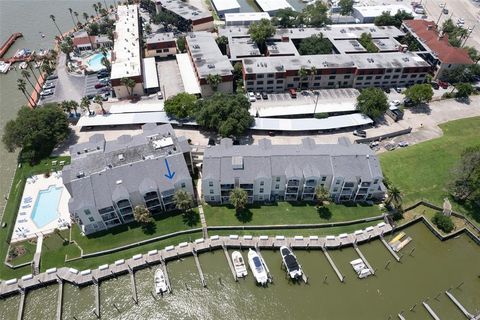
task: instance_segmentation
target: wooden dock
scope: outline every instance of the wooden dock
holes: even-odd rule
[[[469,312],[468,311],[448,290],[444,292],[446,293],[446,294],[450,299],[461,311],[466,317],[468,319],[474,319],[475,317],[474,315]]]
[[[340,281],[343,282],[344,282],[344,277],[339,270],[335,264],[333,260],[330,256],[328,252],[325,247],[322,247],[322,250],[330,265],[331,265]]]
[[[26,295],[25,291],[22,291],[21,293],[21,297],[20,299],[18,312],[17,316],[17,320],[22,320],[23,318],[25,302]]]
[[[7,40],[0,48],[0,57],[1,59],[4,55],[9,49],[17,39],[23,36],[22,33],[13,33]]]
[[[197,239],[192,243],[183,242],[176,246],[168,246],[161,250],[152,250],[144,254],[138,254],[128,259],[120,259],[111,264],[104,264],[95,269],[89,269],[80,271],[73,268],[52,268],[36,275],[29,274],[17,279],[12,279],[0,282],[0,297],[17,294],[21,292],[56,283],[60,280],[79,286],[95,284],[97,292],[96,301],[96,314],[100,316],[99,294],[98,286],[101,281],[120,275],[129,273],[129,269],[134,271],[180,258],[193,255],[200,274],[202,285],[206,285],[197,254],[213,250],[222,249],[222,244],[227,248],[255,248],[261,257],[260,249],[265,249],[269,250],[278,249],[283,245],[287,245],[294,249],[324,250],[326,256],[342,282],[343,277],[325,250],[338,248],[368,241],[392,230],[391,226],[382,222],[374,226],[361,230],[349,235],[321,237],[313,236],[308,237],[298,236],[289,238],[282,236],[265,236],[239,235],[222,236],[214,235],[207,239]],[[168,281],[165,267],[164,272]],[[267,271],[269,266],[265,266]]]
[[[194,257],[195,262],[200,278],[201,283],[203,287],[207,287],[207,286],[202,269],[200,263],[196,250],[195,249],[191,251]]]
[[[64,284],[62,280],[59,280],[58,283],[59,284],[57,300],[56,319],[59,320],[63,319],[62,318],[63,300],[63,288]]]
[[[100,318],[100,290],[99,283],[96,283],[95,286],[95,307],[94,312],[97,318]]]
[[[400,262],[400,257],[398,255],[391,247],[386,241],[383,237],[384,236],[380,236],[380,239],[381,241],[387,249],[392,255],[396,260],[398,262]]]
[[[136,305],[137,303],[138,305],[138,298],[136,286],[135,275],[133,270],[131,269],[129,269],[130,278],[131,280],[132,298]]]
[[[353,246],[355,250],[359,256],[363,261],[365,264],[370,270],[373,276],[375,273],[375,271],[364,256],[358,247],[356,243],[354,243]]]
[[[399,314],[397,315],[400,320],[406,320],[404,316],[401,314]]]
[[[440,320],[440,319],[429,305],[425,302],[422,303],[423,305],[426,309],[432,318],[436,320]]]
[[[228,263],[230,269],[232,273],[234,280],[234,281],[238,281],[237,275],[231,259],[230,258],[228,251],[228,250],[225,245],[226,244],[222,244],[222,248]]]
[[[169,278],[166,264],[164,260],[163,261],[163,257],[160,262],[161,264],[162,271],[163,271],[167,286],[168,292],[171,293],[172,293],[172,289]]]

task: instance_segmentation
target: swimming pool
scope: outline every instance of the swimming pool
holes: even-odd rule
[[[103,69],[105,69],[105,67],[101,62],[103,57],[104,57],[102,53],[96,53],[90,57],[87,63],[88,64],[88,68],[93,71],[99,71]],[[110,61],[111,59],[111,54],[109,51],[107,54],[107,57]]]
[[[59,213],[58,208],[59,203],[63,189],[63,187],[50,186],[47,190],[43,190],[39,191],[35,204],[32,211],[31,217],[33,221],[38,228],[41,228],[50,223],[59,217]]]

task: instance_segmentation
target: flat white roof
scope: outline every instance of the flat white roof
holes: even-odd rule
[[[196,73],[194,69],[193,65],[187,53],[182,54],[177,54],[176,57],[185,91],[186,92],[192,94],[200,94],[201,92],[200,86],[197,79],[195,75]]]
[[[255,0],[255,1],[262,10],[262,11],[267,12],[273,12],[279,10],[279,9],[290,8],[295,11],[295,9],[285,0]]]
[[[171,119],[167,116],[166,112],[139,112],[135,113],[112,113],[104,115],[86,116],[82,116],[79,120],[77,124],[78,127],[99,126],[124,125],[134,124],[157,123],[170,123],[177,124],[178,121]],[[184,124],[196,125],[196,122],[184,122]]]
[[[121,103],[112,105],[109,110],[109,113],[115,114],[124,113],[131,113],[154,112],[159,112],[163,111],[164,105],[164,100],[157,100],[152,103],[142,103],[141,101],[134,104],[127,104]]]
[[[270,15],[266,12],[247,12],[245,13],[226,13],[225,15],[225,19],[226,23],[231,22],[235,22],[242,21],[240,22],[247,21],[258,21],[262,19],[270,19]]]
[[[411,8],[404,5],[398,4],[384,4],[386,5],[364,6],[354,6],[354,10],[358,11],[363,17],[375,17],[379,16],[384,12],[389,12],[392,16],[396,14],[398,11],[402,10],[415,16],[417,16],[417,15]]]
[[[150,57],[148,58],[144,58],[143,60],[144,72],[143,76],[144,80],[144,87],[145,89],[154,88],[159,88],[159,83],[157,70],[157,66],[155,61],[155,57]]]
[[[115,24],[115,29],[114,46],[112,56],[112,62],[111,79],[119,79],[123,77],[132,77],[141,75],[141,62],[139,38],[138,13],[138,5],[118,6],[117,13],[117,20]]]
[[[240,6],[237,0],[212,0],[212,2],[214,6],[217,11],[222,11],[236,9],[240,9]]]
[[[355,100],[339,100],[337,101],[333,100],[327,101],[323,100],[319,100],[316,110],[315,109],[315,103],[299,105],[289,105],[261,106],[257,108],[255,107],[255,103],[253,103],[250,109],[250,114],[254,116],[258,113],[260,117],[286,116],[290,115],[313,114],[314,111],[317,113],[351,112],[356,110]]]

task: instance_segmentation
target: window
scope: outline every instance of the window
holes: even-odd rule
[[[314,80],[321,80],[321,76],[316,76],[315,75]]]
[[[403,79],[407,78],[407,75],[402,75],[401,78]]]
[[[283,79],[279,79],[275,82],[278,84],[283,84],[284,79],[283,81]]]
[[[357,80],[363,80],[363,76],[359,76],[358,75]]]
[[[94,222],[95,220],[93,217],[89,217],[89,220],[90,222]]]
[[[372,78],[372,76],[368,76],[367,75],[366,80],[371,80]]]
[[[85,209],[84,211],[85,215],[91,215],[91,211],[89,209]]]
[[[276,184],[275,187],[276,190],[280,189],[279,188],[279,184]]]
[[[258,73],[257,78],[260,79],[264,78],[264,75],[263,74],[259,74]]]
[[[213,187],[213,181],[209,181],[209,186],[212,187]]]
[[[397,75],[395,75],[391,78],[393,79],[397,79],[400,77]]]
[[[336,184],[340,184],[341,181],[340,180],[336,180]]]
[[[326,181],[326,177],[324,176],[323,176],[321,181],[323,182]]]
[[[315,87],[319,87],[320,85],[320,83],[316,82],[312,85]]]
[[[264,186],[264,181],[261,181],[260,184],[260,186]]]
[[[257,81],[257,85],[263,85],[263,81]]]
[[[338,191],[338,188],[334,188],[333,191],[334,193]]]
[[[417,76],[417,74],[413,74],[412,76],[411,74],[411,78],[416,78]]]
[[[259,192],[262,193],[264,193],[264,188],[260,188]]]
[[[392,71],[392,69],[388,69],[387,68],[386,73],[391,73]]]
[[[395,69],[395,72],[401,72],[401,69]]]
[[[186,185],[183,181],[181,184],[181,188],[185,188],[186,186]]]
[[[263,201],[263,196],[259,196],[259,200]]]
[[[373,183],[373,184],[377,184],[378,183],[378,179],[375,179]]]
[[[333,86],[334,84],[334,82],[328,82],[328,86]]]
[[[390,75],[386,75],[385,77],[384,75],[384,79],[389,79],[392,77]]]
[[[167,48],[162,50],[164,51],[162,52],[168,52],[170,50]]]
[[[211,196],[210,199],[210,201],[215,201],[215,197],[213,196]]]
[[[330,78],[328,79],[332,80],[336,78],[336,76],[334,75],[332,75],[328,77]]]
[[[268,79],[267,84],[272,84],[275,82],[273,80],[269,80]]]
[[[289,88],[293,88],[294,86],[294,84],[288,84],[287,87]]]
[[[276,177],[276,181],[279,182],[280,181],[280,177]]]
[[[247,81],[247,85],[251,86],[254,85],[254,81]]]
[[[273,78],[274,76],[274,74],[268,74],[267,77],[269,78]]]
[[[382,76],[375,76],[375,79],[381,79]]]
[[[210,194],[214,194],[214,190],[212,189],[210,189]]]
[[[295,77],[294,76],[293,81],[298,81],[301,79],[299,77]]]
[[[344,75],[344,79],[350,79],[351,76],[349,75]]]

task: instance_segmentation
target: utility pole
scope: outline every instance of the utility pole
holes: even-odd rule
[[[436,23],[437,28],[438,30],[438,24],[442,15],[443,15],[443,12],[446,8],[446,3],[444,3],[444,7],[443,5],[441,12],[440,10],[440,14],[439,17]]]
[[[471,35],[473,31],[476,26],[475,24],[470,30],[470,31],[466,37],[462,45],[462,47],[464,47],[467,41]]]
[[[318,93],[316,99],[314,110],[313,116],[315,119],[316,109],[317,107],[320,94],[320,92],[316,92]]]

